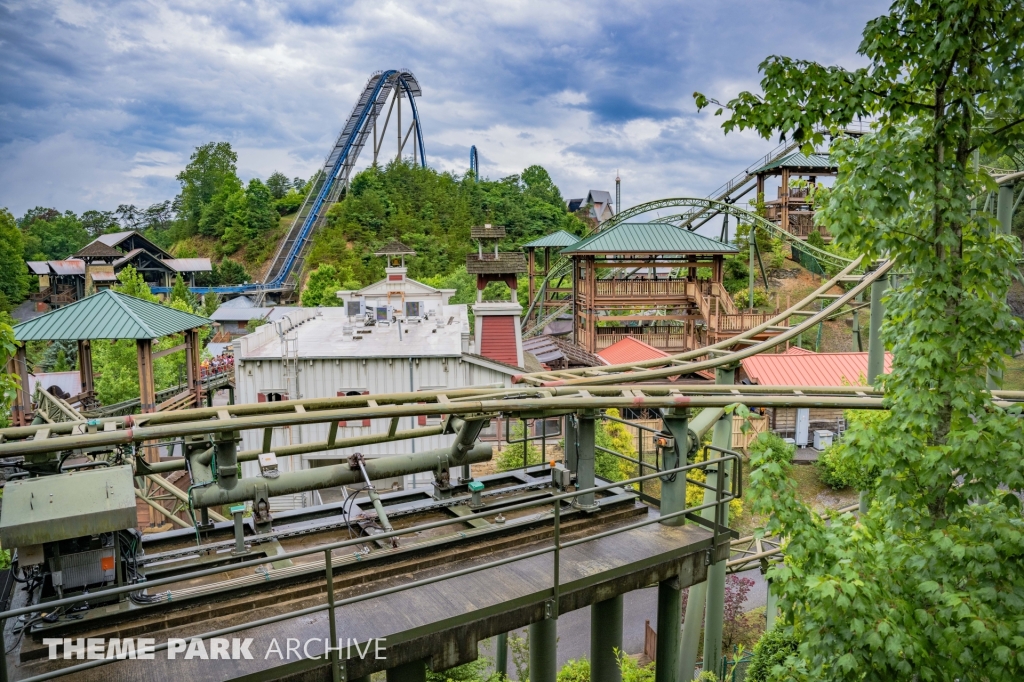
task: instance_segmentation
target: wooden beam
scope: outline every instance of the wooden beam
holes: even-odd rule
[[[189,344],[183,343],[170,348],[169,348],[152,353],[153,361],[160,358],[183,350],[187,350]]]

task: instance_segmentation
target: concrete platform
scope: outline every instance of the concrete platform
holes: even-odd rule
[[[475,659],[478,640],[524,627],[545,617],[545,603],[550,597],[554,555],[548,554],[337,608],[337,631],[339,639],[365,642],[377,638],[384,639],[381,661],[370,655],[361,659],[353,651],[346,668],[349,679],[424,658],[435,671]],[[711,532],[699,526],[669,527],[654,524],[586,542],[561,552],[559,612],[563,613],[679,575],[682,588],[705,580],[705,560],[712,543]],[[165,652],[158,653],[155,660],[123,660],[81,672],[68,679],[102,682],[181,679],[196,682],[231,680],[331,680],[327,661],[307,658],[322,655],[329,632],[326,611],[236,633],[228,637],[251,638],[252,660],[181,660],[168,660]],[[391,576],[336,591],[338,600],[550,546],[549,539],[490,554],[452,561],[401,576]],[[326,602],[322,592],[315,596],[146,634],[162,642],[171,637],[186,637]],[[80,661],[42,661],[28,662],[10,669],[15,680],[73,665]],[[728,536],[720,536],[715,558],[724,559],[728,554]],[[287,651],[289,638],[300,641],[298,650]],[[595,532],[591,528],[573,534],[579,538]]]

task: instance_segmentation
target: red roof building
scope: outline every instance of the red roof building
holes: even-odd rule
[[[596,354],[609,365],[626,364],[669,357],[670,354],[635,338],[627,336]],[[695,374],[706,379],[714,380],[714,372],[700,371]],[[675,381],[679,376],[668,377],[670,381]]]
[[[868,352],[816,353],[798,348],[792,348],[782,354],[764,354],[752,356],[741,361],[742,369],[741,379],[746,378],[752,383],[771,386],[825,386],[866,385]],[[885,353],[883,373],[890,373],[892,358],[891,353]]]

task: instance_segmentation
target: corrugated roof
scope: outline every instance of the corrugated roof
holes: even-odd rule
[[[522,341],[524,352],[529,351],[542,362],[547,363],[565,358],[569,360],[570,365],[591,367],[604,365],[602,359],[579,347],[567,341],[548,335],[541,335]]]
[[[502,252],[497,254],[485,252],[482,258],[476,253],[468,254],[466,258],[466,269],[471,274],[515,274],[527,272],[525,256],[522,252]]]
[[[610,365],[624,364],[666,357],[670,354],[632,337],[627,337],[596,353]]]
[[[752,174],[780,168],[806,168],[830,170],[837,170],[837,166],[831,162],[829,154],[816,154],[806,155],[800,152],[795,152],[774,161],[756,170],[751,172]]]
[[[133,231],[125,231],[123,232],[112,233],[100,235],[97,240],[109,246],[115,246],[126,239],[134,233]]]
[[[49,264],[45,261],[27,261],[26,264],[32,273],[36,275],[49,275],[50,271]]]
[[[415,251],[397,240],[391,240],[390,242],[376,251],[374,255],[380,256],[385,255],[415,255]]]
[[[560,252],[564,254],[592,253],[597,254],[622,254],[626,253],[641,254],[731,254],[739,252],[737,247],[664,223],[623,223],[609,229],[595,234]]]
[[[558,231],[542,237],[523,245],[523,248],[532,248],[563,247],[570,246],[578,242],[582,239],[563,230]]]
[[[224,302],[219,306],[218,310],[224,308],[250,308],[255,307],[253,301],[250,297],[242,295]]]
[[[13,327],[17,341],[43,340],[138,339],[153,339],[209,324],[210,319],[116,292],[108,289]]]
[[[596,354],[610,365],[625,364],[668,357],[668,353],[632,337],[626,337]],[[703,370],[694,373],[706,379],[714,379],[714,372]],[[674,382],[680,375],[676,375],[667,378]]]
[[[506,235],[506,231],[504,226],[495,226],[490,224],[482,226],[475,226],[471,227],[471,238],[476,239],[503,239]]]
[[[112,258],[120,258],[123,254],[119,251],[97,239],[85,246],[74,255],[76,257]]]
[[[764,354],[752,356],[741,361],[743,370],[747,377],[759,385],[782,386],[823,386],[866,385],[868,352],[830,353],[795,352],[791,351],[783,354]],[[890,373],[892,357],[890,353],[885,353],[884,373]]]
[[[515,324],[517,319],[512,316],[483,316],[481,322],[480,355],[512,366],[518,366],[518,356]]]
[[[261,308],[252,307],[246,308],[221,306],[211,315],[210,319],[216,322],[237,321],[261,320],[269,316],[274,309],[271,307]]]
[[[164,259],[162,262],[178,272],[201,272],[212,271],[211,263],[209,258],[180,258],[176,259]]]
[[[117,276],[115,273],[107,271],[95,271],[90,273],[90,277],[95,281],[117,281]]]
[[[84,261],[72,259],[65,260],[47,261],[48,265],[55,275],[64,276],[84,275],[85,271],[85,265]]]

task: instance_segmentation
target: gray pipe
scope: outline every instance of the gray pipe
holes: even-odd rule
[[[268,496],[279,496],[361,482],[362,474],[358,469],[352,470],[347,463],[294,472],[284,473],[274,479],[259,477],[241,479],[229,490],[216,486],[193,489],[193,506],[199,508],[231,504],[253,500],[258,486],[267,491]],[[420,453],[399,455],[365,460],[367,476],[374,480],[396,477],[436,469],[442,457],[450,456],[450,448],[446,447]],[[465,453],[466,464],[489,461],[492,455],[492,445],[480,443]]]
[[[457,432],[455,440],[450,447],[448,455],[451,465],[461,465],[468,464],[465,460],[467,452],[472,448],[484,426],[486,420],[466,420],[452,417],[451,425]]]

